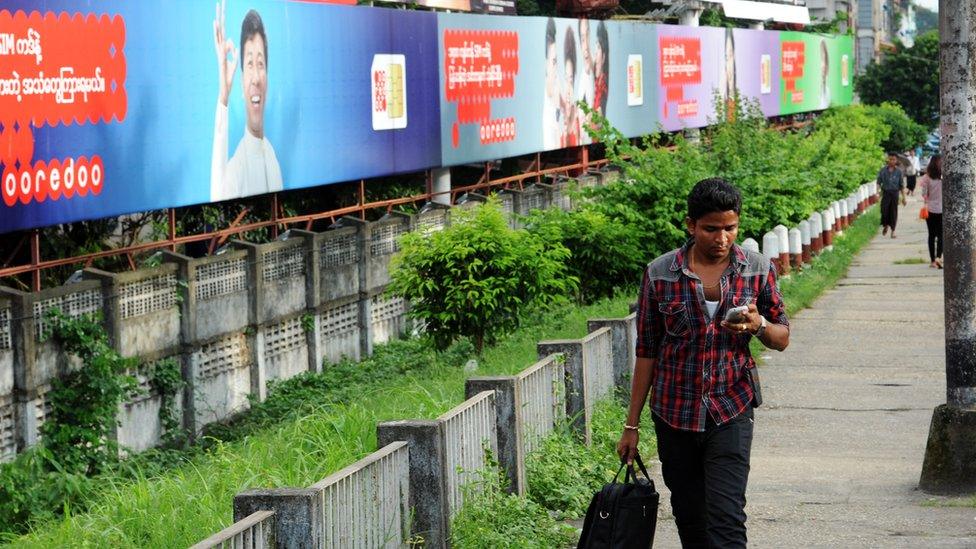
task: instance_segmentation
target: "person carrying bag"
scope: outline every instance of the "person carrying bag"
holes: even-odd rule
[[[585,517],[583,528],[577,549],[648,549],[652,547],[656,525],[659,495],[638,454],[635,460],[644,478],[639,478],[632,463],[622,463],[612,481],[593,496]],[[626,468],[624,483],[617,483],[620,473]]]

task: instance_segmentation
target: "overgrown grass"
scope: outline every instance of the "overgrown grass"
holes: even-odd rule
[[[976,495],[972,496],[948,497],[931,497],[919,504],[923,507],[938,507],[942,508],[955,507],[959,507],[976,508]]]
[[[306,374],[278,385],[267,401],[226,431],[213,431],[237,442],[212,442],[209,449],[191,456],[187,462],[170,469],[132,467],[126,475],[99,477],[99,492],[90,498],[88,511],[77,515],[67,508],[65,519],[34,525],[32,534],[8,540],[16,546],[45,547],[84,546],[113,547],[186,547],[231,524],[233,495],[244,488],[306,486],[376,450],[375,424],[386,420],[436,417],[463,400],[466,374],[463,367],[470,356],[470,344],[459,344],[439,354],[417,339],[380,346],[374,356],[361,363],[340,365],[322,375]],[[625,292],[621,297],[585,307],[567,305],[551,312],[536,312],[520,330],[484,352],[476,375],[504,375],[518,372],[536,361],[536,343],[541,339],[579,338],[586,334],[587,318],[626,316],[633,292]]]
[[[452,521],[452,541],[455,547],[468,549],[521,548],[525,547],[552,548],[573,546],[579,534],[575,528],[559,521],[583,516],[595,491],[614,477],[619,466],[615,448],[626,413],[625,405],[618,398],[609,398],[596,403],[591,425],[593,442],[590,447],[582,444],[565,423],[543,440],[537,449],[527,455],[526,468],[528,483],[527,495],[521,497],[501,493],[501,484],[491,472],[484,474],[477,485],[483,492],[468,491],[462,508]],[[652,433],[640,441],[641,456],[656,456],[655,440]]]
[[[594,493],[604,484],[610,481],[619,468],[619,460],[616,453],[616,447],[626,415],[626,404],[620,399],[613,398],[601,401],[595,406],[592,421],[592,446],[586,447],[565,425],[543,440],[538,448],[526,457],[526,474],[528,482],[528,497],[547,508],[559,519],[575,519],[584,515]],[[642,432],[639,447],[646,464],[656,456],[656,442],[653,429]]]

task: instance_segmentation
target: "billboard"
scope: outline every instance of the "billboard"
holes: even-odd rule
[[[108,1],[97,3],[52,0],[41,3],[10,1],[0,13],[0,115],[3,173],[0,183],[0,232],[155,209],[203,203],[380,175],[421,170],[439,164],[439,148],[435,14],[309,3],[252,0],[227,2],[171,1],[162,6],[147,2]]]
[[[290,0],[177,0],[162,2],[55,0],[9,0],[0,14],[0,232],[232,199],[292,189],[496,159],[587,144],[596,121],[578,106],[583,100],[628,137],[705,126],[734,89],[758,101],[766,116],[815,110],[852,102],[853,41],[851,37],[609,21],[435,13]]]
[[[735,86],[743,100],[756,102],[765,116],[776,116],[780,114],[779,84],[780,76],[780,42],[778,33],[744,29],[730,29],[733,50]],[[726,40],[731,39],[727,33]]]
[[[702,127],[714,118],[716,100],[724,100],[730,96],[729,86],[735,86],[735,81],[726,70],[727,66],[733,70],[724,60],[732,55],[731,45],[727,45],[726,29],[709,27],[694,27],[659,25],[657,31],[658,82],[660,93],[658,113],[662,127],[668,131]]]

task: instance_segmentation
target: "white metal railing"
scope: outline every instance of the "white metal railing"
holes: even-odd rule
[[[521,430],[519,434],[523,445],[523,455],[527,455],[537,447],[539,441],[552,432],[556,424],[565,417],[565,395],[564,366],[555,355],[550,355],[520,373],[516,377],[516,405],[520,407],[521,422],[519,426]]]
[[[612,333],[610,329],[605,327],[591,333],[581,340],[583,357],[585,401],[588,417],[592,412],[592,407],[594,403],[613,394],[614,384],[612,349]]]
[[[408,442],[398,441],[390,444],[359,461],[335,473],[312,485],[310,489],[321,490],[324,533],[322,537],[324,548],[398,548],[405,545],[409,537],[409,463]]]
[[[483,445],[486,441],[493,454],[497,457],[496,415],[494,391],[483,391],[438,418],[444,423],[446,484],[448,494],[449,512],[451,516],[459,509],[463,502],[462,486],[477,480],[479,471],[483,470],[486,464]]]
[[[258,511],[225,529],[194,545],[189,549],[209,549],[214,548],[225,549],[270,549],[274,547],[274,529],[275,511]]]

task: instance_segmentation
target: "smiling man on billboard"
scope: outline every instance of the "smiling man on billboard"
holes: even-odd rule
[[[237,54],[233,42],[226,38],[224,26],[224,5],[222,1],[218,6],[214,26],[214,38],[219,70],[220,87],[216,111],[211,176],[211,202],[258,194],[280,191],[282,187],[281,171],[273,148],[264,133],[264,115],[267,93],[268,43],[261,16],[254,10],[248,11],[242,23],[241,36],[241,53],[242,87],[246,116],[246,129],[233,155],[228,162],[228,99],[236,70]]]

